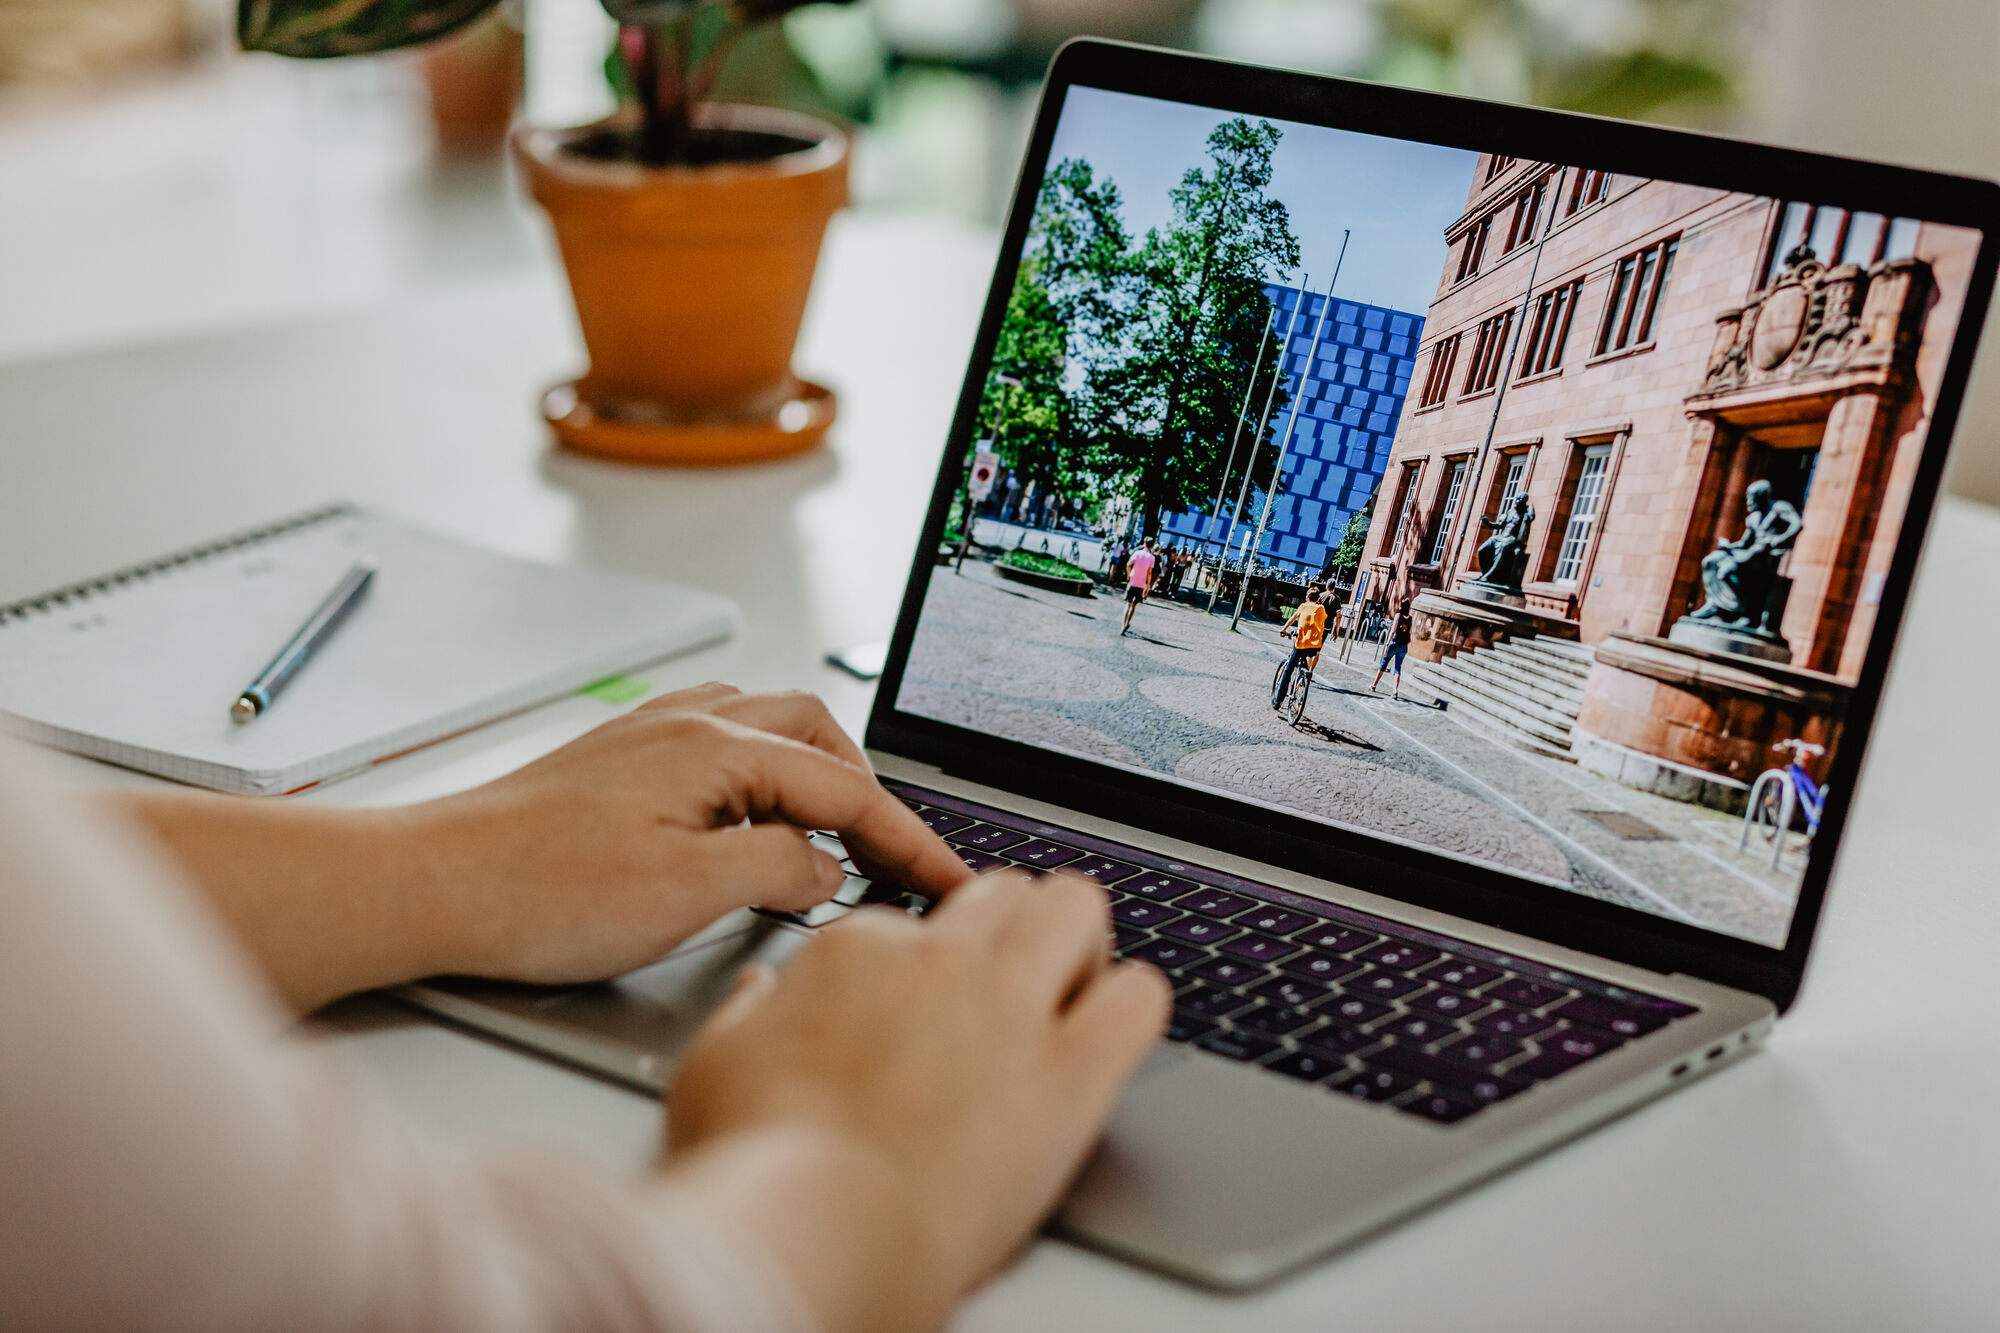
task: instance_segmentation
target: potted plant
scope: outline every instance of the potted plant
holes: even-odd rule
[[[585,375],[548,391],[541,408],[562,444],[591,453],[665,463],[741,462],[781,456],[817,445],[835,415],[833,393],[794,376],[791,358],[826,223],[847,200],[848,135],[818,118],[774,108],[713,102],[710,93],[742,33],[799,7],[806,0],[601,0],[620,27],[618,55],[630,93],[626,107],[605,122],[563,130],[517,127],[511,142],[532,194],[551,217],[591,363]],[[238,37],[246,49],[320,58],[393,49],[441,38],[482,16],[499,0],[239,0]]]

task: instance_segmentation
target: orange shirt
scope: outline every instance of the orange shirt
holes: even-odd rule
[[[1326,622],[1326,611],[1322,605],[1308,601],[1295,614],[1297,629],[1296,647],[1301,650],[1317,649],[1323,644]]]

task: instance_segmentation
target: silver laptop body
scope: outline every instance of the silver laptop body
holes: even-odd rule
[[[885,780],[1269,888],[1273,903],[1326,904],[1689,1007],[1694,1012],[1449,1125],[1181,1043],[1164,1041],[1133,1081],[1055,1225],[1076,1240],[1207,1285],[1238,1288],[1266,1281],[1749,1053],[1796,994],[1993,275],[1993,186],[1917,172],[1093,42],[1068,46],[1052,68],[983,327],[869,730],[869,753]],[[962,640],[925,629],[932,582],[974,576],[980,595],[1050,599],[1049,588],[937,563],[948,531],[969,508],[984,556],[1038,530],[1108,587],[1074,603],[1084,620],[1122,613],[1133,528],[1037,514],[992,476],[1009,446],[990,426],[995,351],[1026,253],[1052,264],[1034,221],[1062,152],[1120,139],[1064,118],[1113,101],[1123,123],[1157,102],[1166,139],[1184,112],[1278,126],[1308,148],[1319,131],[1447,149],[1440,178],[1465,168],[1425,279],[1430,326],[1397,351],[1370,344],[1367,311],[1399,308],[1355,297],[1351,333],[1325,332],[1350,287],[1270,281],[1269,313],[1248,331],[1275,341],[1286,323],[1322,325],[1311,345],[1293,328],[1286,408],[1251,426],[1328,475],[1331,433],[1380,487],[1372,528],[1337,628],[1349,655],[1365,626],[1392,636],[1400,598],[1416,607],[1410,696],[1490,742],[1496,723],[1466,662],[1505,663],[1506,634],[1473,643],[1482,624],[1559,626],[1562,596],[1573,599],[1571,639],[1593,652],[1570,750],[1556,775],[1600,796],[1614,783],[1685,805],[1691,858],[1731,866],[1749,895],[1782,857],[1797,899],[1774,925],[1718,927],[1470,856],[1339,818],[1105,749],[1054,745],[1009,723],[1028,703],[979,724],[941,687],[936,656]],[[867,888],[853,880],[840,901],[795,919],[736,912],[654,965],[597,987],[545,989],[447,978],[401,992],[425,1010],[652,1093],[666,1086],[679,1052],[748,961],[781,961]],[[1673,603],[1646,623],[1606,633],[1589,609],[1616,566],[1620,497],[1645,484],[1646,431],[1635,410],[1549,424],[1529,447],[1485,397],[1564,391],[1697,338],[1695,382],[1676,384],[1674,448],[1734,449],[1733,492],[1687,521]],[[1718,737],[1697,731],[1647,752],[1649,716],[1596,698],[1644,680],[1660,700],[1792,699],[1782,725],[1827,743],[1790,778],[1781,751],[1760,774],[1689,764],[1687,754]],[[1829,436],[1860,409],[1825,405],[1862,384],[1876,405],[1921,385],[1922,431],[1867,437],[1887,450],[1851,513],[1901,506],[1901,524],[1848,524],[1833,562],[1869,567],[1831,594],[1814,581],[1817,529],[1843,473]],[[1672,890],[1674,839],[1601,810],[1549,812],[1522,789],[1490,797],[1593,865]],[[1568,271],[1560,244],[1642,184],[1725,192],[1713,232],[1634,227],[1629,254]],[[1205,635],[1203,577],[1240,593],[1246,536],[1213,540],[1224,506],[1161,515],[1163,538],[1198,557],[1179,604],[1140,600],[1145,623]],[[1386,380],[1402,401],[1370,439],[1332,403],[1339,380],[1308,378],[1329,336],[1362,352],[1347,394],[1364,388],[1371,353],[1404,358]],[[1736,196],[1769,216],[1746,271],[1689,319],[1675,305],[1717,258]],[[1306,556],[1260,523],[1252,579],[1297,596],[1348,516],[1329,506]],[[1496,316],[1454,315],[1453,300],[1534,247],[1544,266]],[[1518,494],[1543,511],[1539,550],[1492,549]],[[1360,681],[1390,644],[1362,638],[1362,677],[1325,662],[1312,689],[1344,688],[1366,712]],[[1438,472],[1407,457],[1454,410],[1489,427],[1446,437]],[[1380,755],[1324,728],[1280,743],[1376,763]],[[1718,589],[1779,613],[1696,616]],[[1456,547],[1435,534],[1445,504],[1481,521]],[[1789,547],[1760,566],[1737,529],[1753,526]],[[1264,625],[1257,683],[1290,652]],[[1752,463],[1780,494],[1759,511],[1744,487]],[[1098,717],[1104,730],[1144,726],[1137,703]],[[1603,517],[1575,550],[1584,495]],[[1728,541],[1746,563],[1725,569],[1709,553]],[[1817,629],[1790,614],[1820,596]],[[1117,177],[1138,195],[1144,162]],[[1310,446],[1297,421],[1329,423]],[[1320,484],[1293,471],[1290,496]],[[976,462],[993,489],[966,488]]]

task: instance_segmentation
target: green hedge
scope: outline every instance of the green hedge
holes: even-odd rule
[[[1017,550],[1012,550],[1001,556],[998,562],[1035,573],[1055,577],[1087,580],[1092,577],[1088,571],[1070,562],[1047,555]]]

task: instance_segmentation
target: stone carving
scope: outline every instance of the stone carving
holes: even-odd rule
[[[1517,593],[1521,592],[1528,548],[1528,539],[1536,514],[1526,494],[1518,494],[1497,520],[1479,516],[1480,527],[1496,529],[1477,549],[1480,571],[1477,581],[1497,588]]]
[[[1803,244],[1785,255],[1785,269],[1745,307],[1720,314],[1705,378],[1690,402],[1758,387],[1860,371],[1885,384],[1898,384],[1912,374],[1922,315],[1931,280],[1929,264],[1917,259],[1888,260],[1866,268],[1853,264],[1829,266]]]
[[[1780,637],[1774,621],[1782,617],[1782,594],[1785,590],[1777,565],[1794,544],[1803,522],[1795,506],[1774,496],[1769,481],[1758,480],[1746,488],[1746,525],[1737,540],[1722,542],[1701,561],[1701,572],[1705,601],[1685,618],[1706,626],[1775,640]]]

